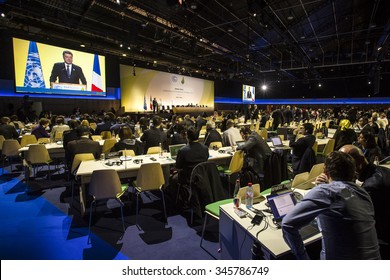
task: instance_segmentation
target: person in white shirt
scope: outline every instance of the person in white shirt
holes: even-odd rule
[[[234,126],[234,122],[232,119],[228,119],[226,123],[226,127],[227,129],[223,132],[222,137],[223,142],[223,146],[236,146],[236,142],[239,141],[243,141],[243,139],[240,133],[239,129],[235,128]]]

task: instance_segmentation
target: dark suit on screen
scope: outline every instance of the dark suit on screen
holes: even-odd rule
[[[66,68],[66,67],[64,62],[54,63],[50,78],[50,82],[57,82],[57,78],[59,83],[63,83],[80,84],[80,82],[86,86],[87,82],[83,73],[82,68],[72,63],[71,74],[69,78],[68,76]]]

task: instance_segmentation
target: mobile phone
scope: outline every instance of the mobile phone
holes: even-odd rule
[[[235,208],[234,211],[240,218],[243,218],[247,216],[248,214],[247,212],[240,208]]]
[[[262,223],[263,217],[264,216],[256,214],[252,220],[251,223],[255,225],[260,225],[261,221]]]

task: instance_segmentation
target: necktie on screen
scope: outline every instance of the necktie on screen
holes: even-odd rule
[[[70,67],[71,66],[67,65],[67,73],[69,79],[71,75]]]

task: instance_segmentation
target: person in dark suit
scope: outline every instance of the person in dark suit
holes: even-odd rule
[[[144,150],[144,154],[146,154],[149,148],[152,147],[157,146],[162,145],[163,149],[167,149],[168,147],[167,138],[167,134],[163,131],[161,126],[162,122],[162,121],[161,117],[157,116],[156,116],[152,119],[153,127],[144,131],[144,132],[140,140],[145,143]]]
[[[77,66],[78,65],[73,64],[73,55],[69,50],[63,51],[63,56],[64,62],[54,63],[50,78],[50,83],[58,82],[62,83],[81,84],[86,85],[87,83],[81,67]]]
[[[198,163],[204,162],[208,160],[209,154],[208,147],[203,144],[198,142],[199,134],[195,127],[192,126],[187,129],[187,136],[188,144],[179,150],[177,155],[176,162],[176,168],[179,169],[178,175],[178,179],[179,183],[188,183],[193,169]]]
[[[120,141],[117,142],[111,150],[112,152],[124,150],[133,150],[136,156],[137,155],[141,155],[142,153],[142,143],[135,139],[131,130],[130,127],[126,126],[122,126],[119,130],[119,135]]]
[[[155,97],[152,102],[153,109],[153,113],[156,113],[157,111],[158,103]]]
[[[68,151],[68,147],[67,146],[69,142],[80,139],[79,138],[77,128],[80,124],[78,120],[72,120],[69,122],[70,130],[68,130],[64,131],[63,136],[63,146],[65,151],[65,155],[67,155]],[[70,167],[71,163],[72,162],[67,162],[68,167]]]
[[[34,128],[31,133],[31,134],[36,136],[36,139],[43,138],[50,138],[50,134],[48,133],[46,129],[48,128],[50,124],[50,120],[46,118],[41,118],[39,121],[39,125]]]
[[[215,123],[212,121],[208,121],[206,124],[206,132],[204,140],[204,145],[208,147],[210,146],[210,143],[215,142],[221,142],[222,144],[222,137],[220,133],[215,129]]]
[[[245,141],[245,144],[237,148],[237,150],[243,150],[245,153],[245,167],[252,169],[260,180],[264,177],[264,164],[268,158],[272,153],[271,149],[261,136],[255,131],[252,132],[249,127],[241,127],[240,132],[242,137]]]
[[[310,123],[305,123],[298,129],[294,130],[292,138],[290,139],[290,143],[289,145],[292,149],[292,166],[294,175],[298,174],[302,172],[310,171],[312,166],[306,165],[305,167],[301,166],[301,162],[303,162],[303,158],[305,153],[307,149],[312,147],[316,140],[315,136],[313,134],[314,126]],[[304,135],[297,140],[296,139],[298,133]],[[315,165],[312,161],[310,165]]]
[[[10,118],[6,117],[2,117],[1,119],[0,130],[0,135],[3,135],[5,139],[18,139],[19,135],[14,126],[10,125]]]
[[[102,135],[100,134],[104,131],[111,131],[111,127],[113,126],[112,120],[110,116],[111,115],[106,114],[105,116],[104,114],[103,122],[102,122],[98,124],[97,125],[95,132],[96,135]]]
[[[99,142],[91,140],[89,137],[90,137],[90,132],[89,127],[82,125],[80,125],[76,130],[79,137],[79,139],[77,140],[70,141],[67,146],[67,154],[66,156],[67,162],[72,163],[75,155],[77,154],[84,153],[91,153],[94,155],[95,159],[99,159],[101,152],[101,148]]]
[[[273,119],[272,127],[272,131],[277,131],[277,129],[279,125],[283,125],[284,121],[284,117],[282,111],[281,111],[278,106],[272,113],[271,116]]]

